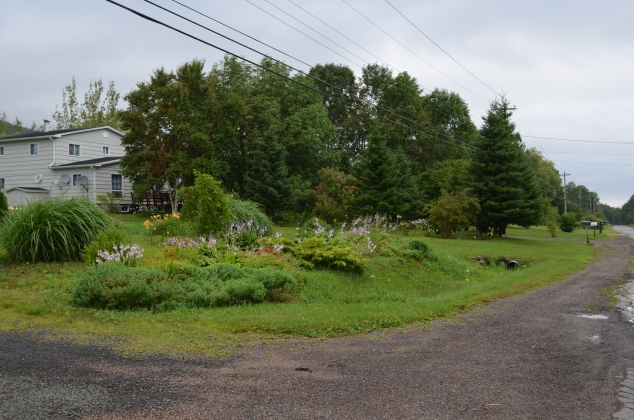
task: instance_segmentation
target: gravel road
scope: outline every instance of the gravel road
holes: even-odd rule
[[[121,358],[103,347],[42,342],[30,334],[0,333],[0,419],[53,419],[70,418],[103,419],[137,418],[148,419],[297,419],[301,418],[356,419],[613,419],[634,418],[634,325],[620,309],[612,307],[598,292],[619,280],[630,279],[627,269],[634,242],[625,236],[595,245],[606,249],[587,269],[561,283],[536,290],[520,297],[502,300],[462,316],[455,322],[433,322],[429,329],[393,330],[317,343],[300,340],[251,348],[224,362],[175,360],[152,356],[142,360]],[[601,319],[582,317],[590,306]]]

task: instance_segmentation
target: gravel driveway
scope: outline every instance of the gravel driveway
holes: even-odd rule
[[[597,293],[619,280],[630,279],[626,271],[634,242],[625,236],[595,246],[605,246],[604,254],[582,272],[561,283],[536,290],[521,297],[503,300],[464,315],[454,322],[434,322],[429,329],[393,330],[317,343],[300,340],[273,345],[257,345],[224,362],[182,361],[153,357],[142,360],[121,358],[102,347],[41,342],[26,334],[0,333],[0,419],[80,418],[95,419],[143,418],[154,419],[291,419],[306,418],[401,419],[591,419],[634,418],[634,324]],[[592,313],[606,319],[581,317],[589,307],[598,308]]]

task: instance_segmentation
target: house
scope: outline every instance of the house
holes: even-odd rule
[[[110,192],[122,198],[120,209],[123,213],[129,211],[131,202],[131,182],[121,175],[119,164],[125,150],[121,143],[122,133],[110,127],[101,127],[55,130],[24,133],[0,138],[0,187],[7,197],[9,206],[14,207],[36,200],[46,200],[63,195],[67,197],[85,197],[97,204],[97,196]]]

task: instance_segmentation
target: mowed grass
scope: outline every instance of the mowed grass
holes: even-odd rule
[[[507,231],[506,236],[530,237],[537,238],[552,238],[550,234],[545,226],[534,226],[527,229],[517,226],[512,225],[507,227]],[[596,240],[615,239],[619,234],[610,226],[604,227],[603,232],[600,234],[598,226],[596,229],[596,237],[592,228],[589,228],[589,237],[590,241]],[[586,233],[585,228],[578,228],[571,232],[570,233],[557,230],[556,238],[563,239],[586,240]]]
[[[301,284],[295,300],[287,303],[269,303],[223,308],[183,310],[157,314],[146,311],[128,312],[83,309],[72,305],[73,276],[86,268],[80,263],[21,265],[8,264],[0,252],[0,330],[40,330],[50,337],[64,337],[79,341],[105,342],[123,353],[146,352],[182,356],[201,354],[209,356],[223,356],[248,343],[297,337],[322,339],[330,337],[364,333],[385,328],[424,323],[437,317],[449,317],[476,305],[523,293],[531,289],[559,281],[584,267],[599,252],[593,246],[582,243],[505,238],[492,240],[449,240],[419,237],[432,247],[438,259],[418,262],[400,255],[397,250],[407,247],[407,241],[416,236],[391,235],[380,251],[371,257],[363,274],[343,273],[325,270],[310,271],[294,267],[288,268]],[[149,261],[160,255],[159,240],[148,241],[142,224],[144,219],[127,216],[122,218],[135,242],[144,245]],[[523,264],[520,269],[511,271],[498,267],[483,267],[469,257],[476,256],[515,258]],[[285,237],[294,238],[294,228],[282,228]]]

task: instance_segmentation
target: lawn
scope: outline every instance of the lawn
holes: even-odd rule
[[[533,288],[560,281],[584,267],[597,253],[597,249],[584,243],[505,238],[490,240],[425,238],[410,232],[390,234],[368,261],[366,269],[361,275],[321,269],[309,270],[288,264],[284,267],[301,283],[292,301],[281,303],[268,303],[209,309],[183,309],[162,313],[153,313],[145,310],[128,312],[79,308],[73,305],[71,297],[76,274],[87,268],[81,263],[20,265],[9,264],[0,254],[0,330],[42,330],[47,337],[60,337],[80,341],[105,342],[123,353],[145,352],[184,356],[196,354],[215,356],[230,354],[244,344],[295,337],[323,339],[330,337],[364,333],[385,328],[425,323],[434,318],[449,317],[476,305],[523,293]],[[149,241],[141,217],[119,216],[136,242],[144,247],[147,266],[161,256],[160,240]],[[422,239],[430,245],[438,259],[419,262],[398,253],[413,238]],[[520,270],[506,270],[500,267],[482,267],[473,258],[475,256],[516,258],[521,264]],[[295,238],[295,228],[279,228],[288,239]],[[541,232],[533,228],[522,232]]]
[[[533,226],[528,229],[512,225],[507,228],[506,236],[510,236],[542,238],[552,238],[545,226]],[[591,227],[589,230],[589,235],[590,241],[606,239],[615,239],[618,234],[612,227],[608,226],[604,228],[601,234],[597,226],[596,231],[596,237]],[[556,238],[565,239],[586,240],[586,229],[578,228],[569,233],[558,230],[557,233]]]

